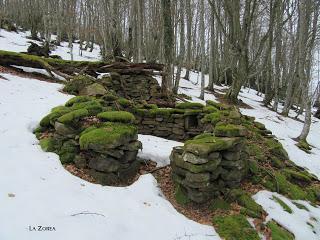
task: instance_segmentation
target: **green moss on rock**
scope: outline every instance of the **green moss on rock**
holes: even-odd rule
[[[67,101],[65,105],[67,107],[71,107],[73,104],[78,103],[87,102],[92,100],[95,99],[89,96],[77,96],[75,97],[74,97]]]
[[[59,117],[72,111],[70,108],[65,107],[61,106],[62,107],[56,108],[50,113],[43,118],[40,122],[40,126],[43,127],[50,127],[48,126],[53,125],[54,121],[56,121]]]
[[[247,131],[246,128],[240,125],[228,124],[219,124],[218,126],[217,124],[214,130],[214,134],[217,136],[230,137],[245,136],[247,135]]]
[[[65,83],[65,87],[62,89],[66,92],[73,94],[78,94],[84,87],[89,85],[95,82],[95,79],[92,77],[87,75],[81,74],[79,74],[71,79],[70,81]]]
[[[124,111],[109,111],[100,113],[96,116],[99,116],[97,117],[105,121],[115,122],[130,123],[134,123],[135,119],[134,115],[128,112]]]
[[[121,145],[126,143],[136,138],[137,132],[137,128],[131,125],[119,123],[113,123],[109,122],[98,128],[93,128],[88,131],[87,129],[86,133],[82,134],[79,140],[81,150],[88,150],[90,149],[99,152],[103,152]]]
[[[91,100],[91,101],[75,103],[73,105],[71,108],[73,110],[81,109],[85,109],[88,110],[90,116],[91,115],[95,115],[103,111],[103,109],[104,109],[99,100]]]
[[[184,205],[190,202],[189,198],[187,196],[182,189],[183,188],[179,185],[177,185],[175,189],[175,193],[174,195],[176,200],[178,204],[183,205]]]
[[[206,106],[205,108],[204,106],[203,112],[206,113],[211,113],[219,111],[216,107],[212,106]]]
[[[39,143],[43,151],[47,152],[51,152],[55,151],[55,144],[56,146],[54,138],[50,137],[49,137],[47,138],[40,139]]]
[[[184,102],[182,103],[177,103],[175,107],[179,109],[203,109],[204,107],[204,105],[200,103],[188,102]]]
[[[65,124],[71,124],[79,120],[84,117],[88,116],[89,114],[88,110],[86,109],[78,109],[63,115],[60,117],[58,119],[59,122]]]
[[[270,138],[265,141],[266,145],[270,150],[271,153],[277,157],[282,160],[286,160],[289,159],[287,152],[284,149],[280,142],[279,143],[276,139]]]
[[[120,98],[117,100],[117,104],[118,103],[123,107],[128,107],[132,105],[131,101],[125,98]]]
[[[209,137],[205,137],[186,141],[184,146],[185,150],[200,156],[205,156],[212,152],[216,151],[220,151],[228,149],[236,145],[236,144],[241,142],[241,138],[222,138],[218,137],[208,136]]]
[[[251,226],[244,215],[238,214],[239,215],[219,216],[214,216],[213,219],[213,226],[214,224],[216,230],[221,237],[227,240],[260,240],[260,238],[257,232]]]
[[[215,125],[220,121],[223,119],[223,114],[221,114],[221,111],[216,111],[218,112],[215,112],[205,115],[203,119],[202,118],[202,122],[206,123],[210,123],[214,125]]]

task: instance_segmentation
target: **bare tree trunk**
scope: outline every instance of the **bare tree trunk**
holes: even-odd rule
[[[200,34],[201,60],[201,88],[200,99],[204,100],[205,82],[205,75],[204,70],[205,72],[205,35],[204,16],[204,0],[200,0]]]
[[[180,0],[180,41],[179,45],[180,49],[179,53],[178,62],[177,72],[174,86],[173,91],[173,93],[177,94],[178,92],[181,75],[182,66],[184,58],[185,52],[185,37],[184,18],[185,14],[184,13],[184,1],[186,0]]]
[[[187,24],[187,50],[186,73],[183,79],[190,80],[190,76],[191,60],[191,52],[192,34],[192,14],[190,0],[186,0],[186,6]]]
[[[172,90],[172,70],[173,52],[172,54],[173,48],[173,31],[171,13],[171,0],[161,0],[162,13],[163,19],[163,25],[164,31],[163,36],[164,54],[165,64],[164,75],[162,79],[162,92],[164,95],[168,95],[168,92]]]

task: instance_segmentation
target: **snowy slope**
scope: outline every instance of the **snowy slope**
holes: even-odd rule
[[[0,240],[33,239],[75,239],[79,240],[84,239],[110,239],[114,240],[141,239],[169,240],[174,239],[219,239],[213,228],[193,222],[177,212],[172,206],[162,195],[152,175],[145,175],[132,185],[128,187],[105,187],[89,183],[72,175],[63,168],[56,154],[43,152],[38,145],[38,141],[32,131],[39,121],[51,108],[63,103],[71,97],[58,92],[60,85],[18,77],[6,74],[2,74],[10,81],[0,80],[0,132],[1,136],[0,141],[0,197]],[[38,225],[54,227],[56,231],[39,232],[35,231],[29,231],[29,227],[37,227]]]
[[[34,42],[39,44],[39,42],[26,38],[31,35],[29,31],[25,32],[19,32],[17,33],[13,32],[9,32],[3,29],[0,29],[0,50],[3,50],[17,52],[27,52],[27,49],[30,44],[29,42]],[[75,61],[83,61],[81,60],[90,61],[95,61],[100,60],[100,50],[98,45],[94,45],[94,50],[91,52],[87,51],[83,51],[82,56],[80,56],[79,51],[80,45],[77,43],[73,43],[73,56]],[[71,60],[70,50],[68,47],[68,43],[62,41],[61,45],[56,48],[51,54],[54,55],[58,55],[62,57],[62,59]],[[56,36],[52,36],[53,40]]]

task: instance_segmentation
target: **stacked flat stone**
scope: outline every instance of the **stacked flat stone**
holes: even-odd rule
[[[100,80],[108,89],[112,89],[119,96],[137,100],[146,100],[148,101],[152,99],[156,99],[161,97],[160,87],[156,79],[150,76],[146,75],[123,75],[116,73],[111,73],[110,76],[105,76]]]
[[[175,147],[172,152],[170,157],[173,177],[174,181],[186,195],[191,200],[198,203],[202,203],[221,194],[225,193],[227,189],[237,187],[246,174],[247,165],[245,155],[243,154],[245,130],[240,127],[241,131],[236,134],[232,134],[238,136],[231,136],[230,132],[224,134],[216,132],[221,136],[211,136],[203,134],[193,140],[187,141],[183,147]],[[220,135],[228,135],[227,137]]]
[[[137,140],[138,136],[139,135],[135,134],[131,136],[126,135],[120,138],[110,144],[106,144],[103,142],[95,142],[89,143],[86,147],[82,147],[84,151],[79,155],[75,159],[75,163],[77,167],[82,168],[90,168],[90,175],[100,183],[104,185],[112,185],[118,183],[125,183],[130,179],[131,179],[137,174],[140,164],[140,163],[137,159],[138,150],[142,148],[141,142]],[[81,137],[80,142],[81,144]]]
[[[178,141],[183,141],[191,138],[202,133],[204,130],[205,126],[200,122],[203,117],[204,113],[197,113],[193,115],[186,115],[183,113],[179,114],[175,113],[174,114],[166,115],[142,116],[136,115],[137,123],[140,134],[152,135]],[[190,117],[194,117],[196,122],[197,122],[196,126],[190,126],[189,121]]]

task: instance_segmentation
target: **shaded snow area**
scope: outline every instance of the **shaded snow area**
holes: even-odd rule
[[[23,239],[28,240],[42,240],[71,239],[84,240],[107,239],[118,240],[137,239],[172,240],[176,239],[193,240],[220,239],[212,227],[196,223],[179,214],[163,196],[157,185],[156,181],[151,174],[142,176],[133,185],[126,187],[111,187],[92,184],[74,176],[64,169],[56,154],[43,152],[38,144],[38,141],[32,131],[42,117],[53,107],[63,103],[72,97],[58,92],[61,85],[13,76],[8,74],[1,74],[9,80],[0,80],[0,153],[0,207],[0,240],[7,240]],[[39,225],[43,226],[54,227],[57,231],[45,231],[41,232],[28,230]],[[145,144],[143,154],[150,154],[155,144]],[[145,142],[151,137],[140,135],[141,140]],[[168,140],[168,146],[167,154],[172,146]],[[158,152],[164,162],[168,161]]]
[[[315,207],[311,206],[308,202],[300,200],[293,201],[279,194],[266,191],[261,191],[254,195],[253,197],[257,203],[261,205],[268,214],[267,221],[273,219],[285,228],[295,235],[295,239],[300,240],[320,240],[320,209]],[[274,196],[280,199],[290,208],[292,212],[290,213],[284,210],[282,206],[278,202],[274,200]],[[296,207],[298,202],[300,208]],[[303,206],[301,210],[301,205]]]
[[[173,147],[178,146],[183,146],[183,143],[171,140],[164,139],[159,137],[148,135],[144,135],[140,134],[139,133],[138,138],[142,143],[143,149],[138,153],[138,157],[139,157],[146,160],[152,160],[156,162],[157,162],[157,167],[160,167],[165,166],[170,164],[170,160],[169,157],[171,153]]]
[[[29,31],[25,32],[17,32],[19,33],[5,31],[7,30],[0,29],[0,50],[3,50],[17,52],[27,52],[27,49],[30,44],[29,42],[33,42],[39,44],[40,42],[28,39],[31,35]],[[73,60],[78,61],[83,61],[81,60],[90,61],[95,61],[100,60],[100,49],[98,45],[94,45],[94,48],[92,52],[88,51],[82,51],[82,57],[80,54],[80,44],[74,42],[73,47]],[[61,46],[57,46],[56,49],[51,52],[52,55],[59,55],[63,59],[67,60],[71,60],[70,49],[67,42],[61,42]],[[53,34],[52,39],[57,38]]]

